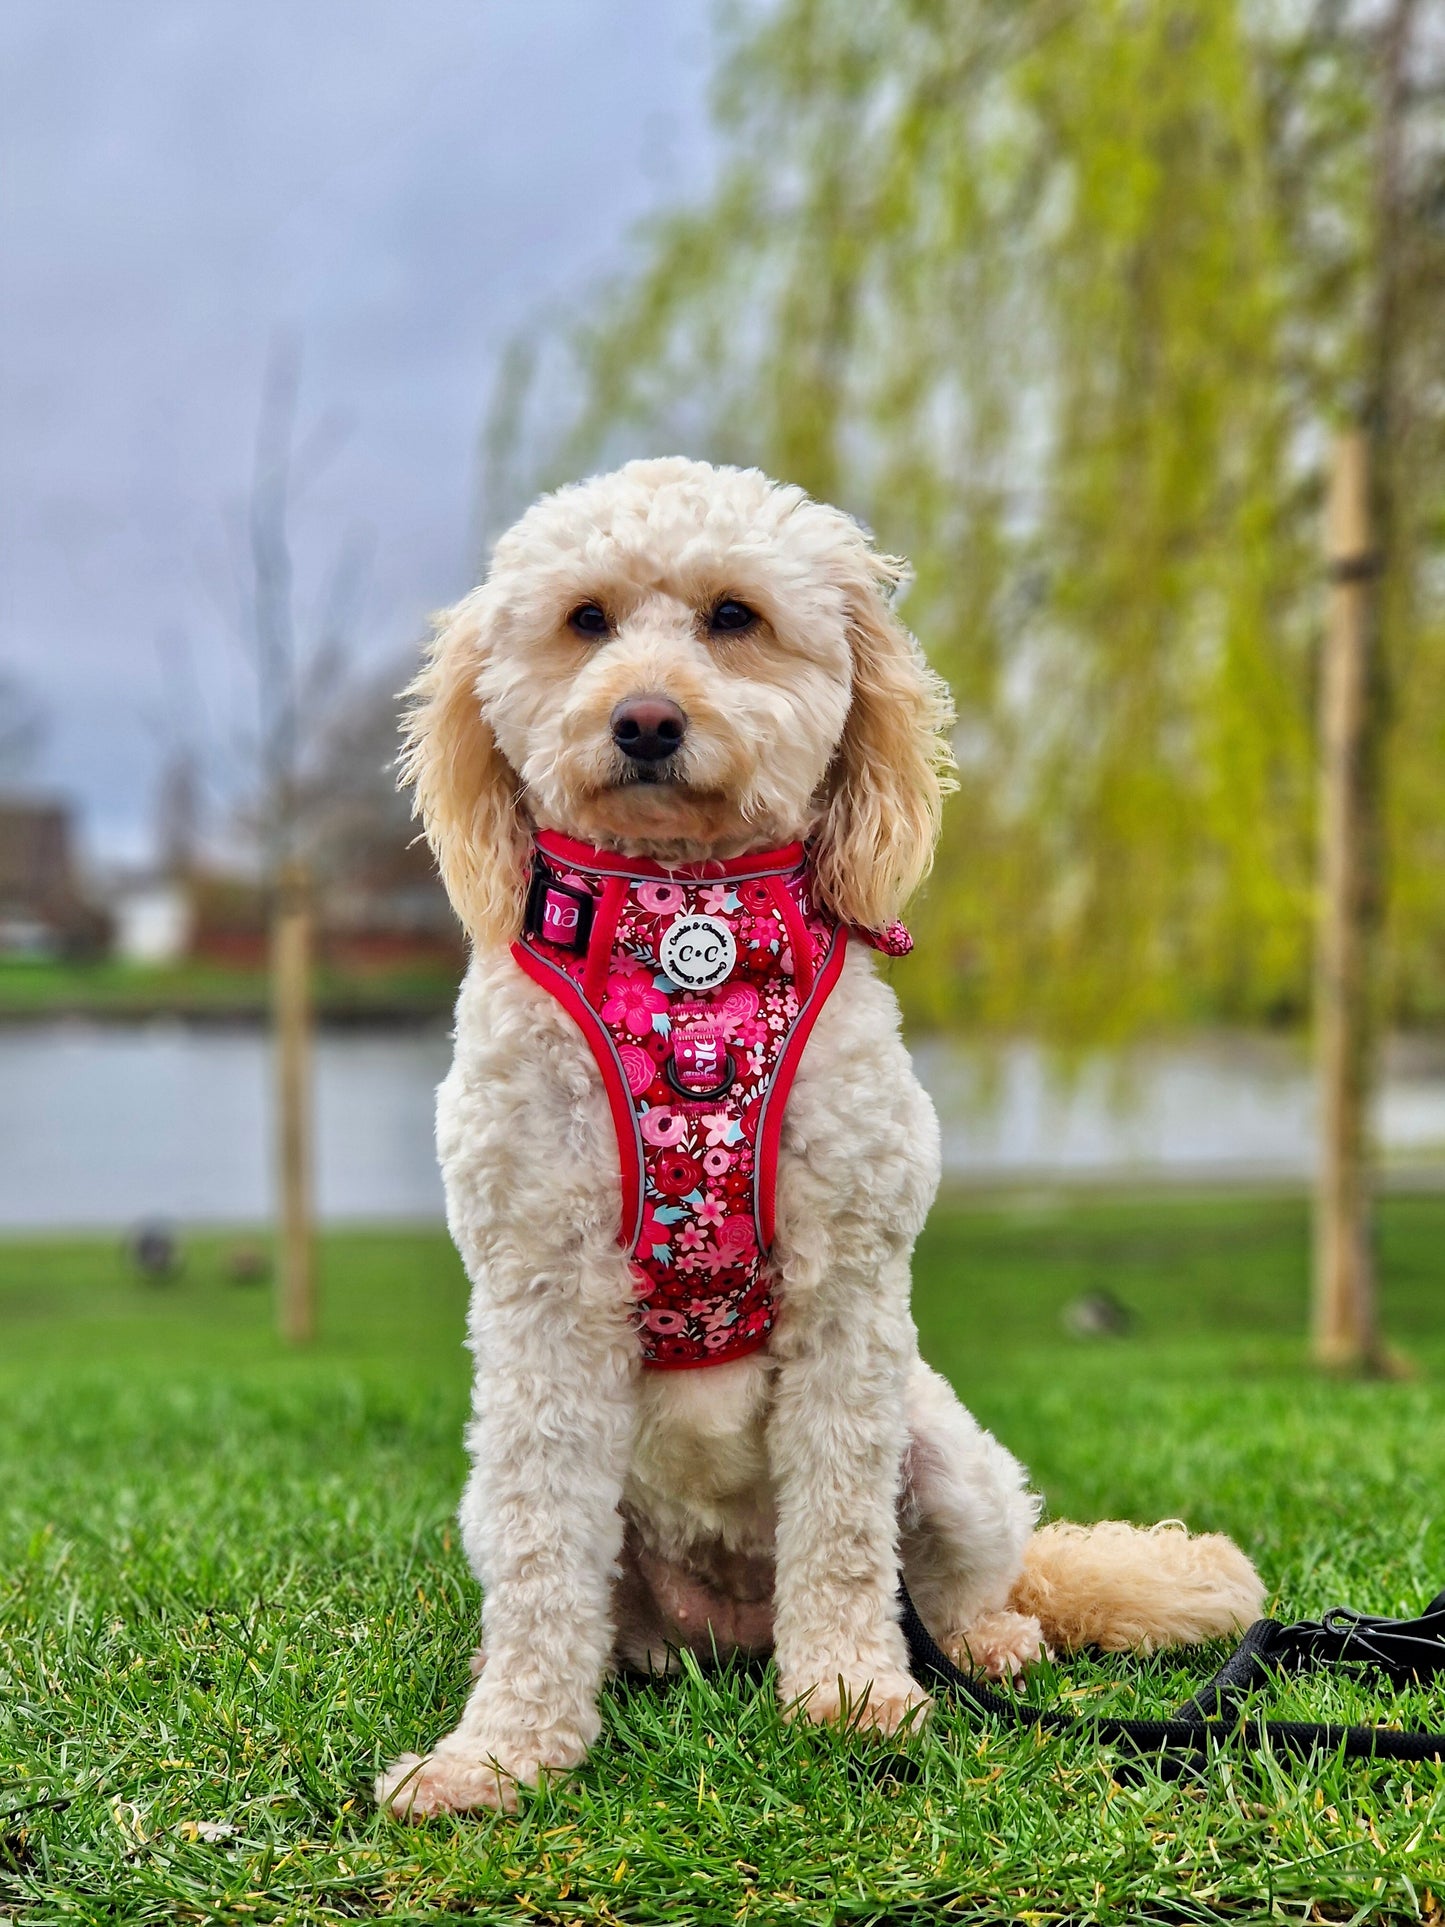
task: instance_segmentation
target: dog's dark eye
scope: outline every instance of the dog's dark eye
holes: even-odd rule
[[[714,632],[729,633],[738,633],[751,627],[757,619],[755,612],[736,599],[726,598],[715,606],[709,620],[709,626]]]
[[[597,638],[607,635],[611,629],[606,614],[598,604],[588,602],[572,611],[568,618],[569,626],[577,633],[588,638]]]

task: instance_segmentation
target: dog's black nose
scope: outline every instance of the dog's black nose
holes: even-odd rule
[[[686,717],[678,705],[664,697],[646,696],[628,699],[618,704],[612,713],[610,723],[612,738],[624,755],[634,760],[647,763],[657,762],[672,756],[681,745],[686,729]]]

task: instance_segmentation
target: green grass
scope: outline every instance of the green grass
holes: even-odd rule
[[[67,961],[0,959],[0,1020],[31,1021],[69,1017],[132,1020],[157,1016],[257,1021],[267,1013],[269,992],[266,971],[188,959],[172,965],[141,965],[109,960]],[[455,1001],[459,970],[440,964],[420,963],[347,970],[323,966],[314,972],[313,995],[319,1016],[336,1021],[421,1018],[449,1014]]]
[[[1198,1780],[1123,1779],[1086,1738],[1040,1741],[941,1709],[917,1749],[919,1780],[879,1784],[865,1742],[781,1726],[765,1679],[742,1670],[608,1692],[603,1740],[584,1771],[528,1802],[522,1816],[403,1828],[376,1815],[366,1789],[380,1761],[445,1729],[462,1701],[478,1603],[450,1523],[463,1472],[462,1277],[442,1238],[423,1234],[332,1236],[324,1250],[325,1338],[306,1358],[282,1356],[269,1333],[266,1290],[226,1283],[224,1238],[197,1239],[175,1284],[136,1283],[112,1246],[74,1241],[0,1247],[0,1920],[58,1922],[433,1920],[455,1911],[490,1921],[1213,1921],[1264,1917],[1440,1921],[1445,1882],[1445,1769],[1223,1758]],[[917,1304],[924,1347],[987,1422],[1027,1459],[1057,1515],[1180,1516],[1239,1536],[1291,1618],[1344,1601],[1379,1612],[1414,1613],[1444,1582],[1445,1201],[1400,1197],[1385,1207],[1384,1254],[1391,1335],[1422,1367],[1413,1383],[1322,1383],[1301,1362],[1307,1226],[1297,1202],[1247,1200],[940,1208],[918,1257]],[[1152,1714],[1180,1700],[1218,1654],[1074,1662],[1035,1678],[1034,1697]],[[1316,1679],[1282,1687],[1271,1702],[1284,1715],[1445,1723],[1445,1696]],[[1137,1313],[1130,1338],[1081,1346],[1061,1333],[1059,1307],[1105,1284]]]

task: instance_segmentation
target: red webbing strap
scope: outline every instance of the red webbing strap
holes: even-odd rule
[[[793,959],[795,988],[800,1005],[805,1003],[812,990],[815,974],[811,943],[806,924],[796,898],[783,877],[775,875],[767,879],[769,891],[787,934]]]
[[[830,947],[815,978],[809,998],[802,1007],[777,1062],[764,1102],[755,1144],[755,1227],[761,1252],[769,1254],[774,1239],[777,1166],[786,1104],[805,1044],[842,971],[846,952],[847,932],[841,924],[835,928]]]
[[[628,884],[625,878],[612,876],[605,879],[601,896],[594,913],[581,981],[582,994],[594,1010],[603,1000],[618,920],[627,900]]]

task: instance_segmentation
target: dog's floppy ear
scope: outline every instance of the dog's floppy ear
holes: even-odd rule
[[[814,859],[819,898],[845,922],[877,931],[896,918],[931,866],[944,793],[952,787],[953,758],[948,738],[954,715],[947,686],[927,663],[917,642],[891,612],[887,597],[905,575],[902,561],[863,549],[846,585],[853,682],[850,710],[829,776],[824,814]]]
[[[424,666],[405,694],[411,702],[403,717],[403,752],[398,765],[400,784],[413,788],[415,813],[419,815],[455,911],[475,943],[506,943],[518,936],[521,926],[529,837],[520,807],[518,779],[498,748],[482,712],[476,684],[485,658],[486,591],[478,590],[437,619]]]

